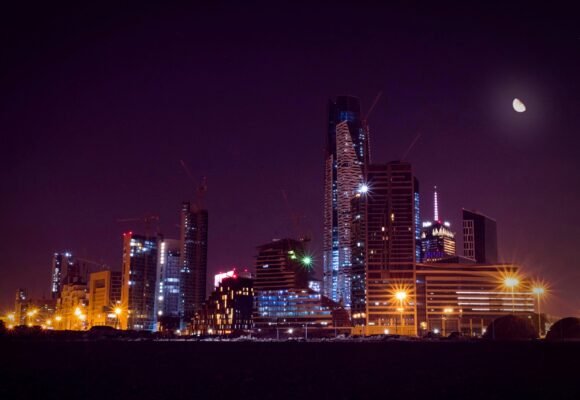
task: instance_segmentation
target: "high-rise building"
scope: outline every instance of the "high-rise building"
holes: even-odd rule
[[[15,300],[15,306],[14,310],[15,314],[15,322],[14,320],[15,325],[26,325],[26,315],[29,303],[28,293],[27,289],[20,288],[16,291]]]
[[[156,311],[158,320],[165,328],[178,329],[180,318],[180,305],[181,301],[180,280],[181,275],[180,252],[181,245],[179,240],[169,239],[161,239],[159,245],[157,295]]]
[[[307,255],[304,242],[291,239],[276,240],[258,247],[258,254],[256,262],[256,275],[253,288],[257,291],[268,290],[308,289],[308,281],[312,273],[312,259]]]
[[[156,237],[148,237],[127,232],[123,236],[123,256],[121,302],[124,311],[121,315],[121,325],[122,329],[145,330],[154,330],[156,321],[155,314],[155,301],[157,273],[157,262],[158,246]]]
[[[414,296],[415,273],[414,268],[419,240],[417,234],[419,191],[418,181],[413,175],[411,165],[406,162],[396,161],[380,165],[369,165],[365,177],[365,188],[352,201],[353,216],[352,223],[352,250],[353,278],[352,293],[353,299],[352,318],[357,325],[368,325],[370,331],[382,333],[386,330],[402,333],[414,333],[416,317],[416,302]]]
[[[331,327],[338,319],[342,325],[350,323],[347,312],[338,304],[330,300],[310,286],[315,286],[313,276],[313,259],[306,251],[305,242],[291,239],[280,239],[258,247],[258,254],[256,262],[256,276],[254,282],[255,300],[254,321],[255,327],[266,332],[269,328],[273,330],[282,327],[298,327],[307,326],[320,328]]]
[[[495,220],[475,211],[470,211],[463,208],[463,238],[464,256],[474,260],[478,263],[494,264],[498,263],[497,228]]]
[[[59,297],[65,277],[69,274],[69,270],[73,265],[72,256],[70,252],[64,252],[62,253],[54,253],[52,260],[51,281],[51,298],[56,299]]]
[[[362,183],[362,178],[365,167],[369,160],[369,135],[368,130],[361,118],[360,104],[358,98],[347,96],[340,96],[333,100],[329,101],[325,164],[324,213],[323,282],[324,294],[333,301],[342,302],[346,307],[350,307],[351,285],[351,234],[350,230],[351,216],[351,200],[359,189]]]
[[[106,326],[119,327],[119,319],[122,312],[121,301],[121,272],[115,271],[104,270],[91,273],[89,277],[88,302],[88,326]],[[121,311],[118,315],[115,311],[118,306]]]
[[[439,219],[439,205],[437,187],[434,187],[434,214],[433,221],[427,221],[422,223],[421,238],[421,256],[417,261],[428,262],[433,262],[456,256],[455,234],[450,230],[451,224],[447,221],[443,221]]]
[[[200,208],[191,202],[183,202],[181,212],[181,246],[180,257],[181,261],[180,282],[181,299],[180,312],[183,319],[183,325],[189,324],[195,315],[200,309],[205,299],[206,295],[207,259],[208,245],[208,211]]]
[[[247,272],[232,270],[227,273],[217,274],[215,281],[217,284],[202,308],[202,312],[196,315],[194,330],[201,334],[214,334],[223,335],[248,332],[253,328],[253,322],[252,318],[254,293],[253,288],[253,280],[251,274]]]

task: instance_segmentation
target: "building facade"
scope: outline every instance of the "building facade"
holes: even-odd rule
[[[335,327],[350,327],[350,320],[347,312],[342,306],[320,294],[308,289],[291,289],[289,290],[265,290],[256,292],[255,302],[254,325],[257,329],[264,331],[288,328],[304,328],[309,329],[313,328],[324,329]]]
[[[518,276],[518,267],[510,264],[425,263],[417,265],[416,275],[417,285],[417,303],[422,305],[418,310],[418,333],[423,334],[429,331],[447,335],[451,332],[457,331],[470,336],[479,336],[484,333],[487,326],[496,318],[511,314],[531,318],[534,311],[534,296],[528,282],[524,279],[518,279],[518,286],[511,290],[505,287],[503,282],[507,276]]]
[[[478,263],[482,263],[493,264],[498,263],[499,259],[498,255],[497,232],[497,228],[496,221],[476,211],[472,211],[464,209],[462,210],[463,222],[463,238],[464,256],[474,260]]]
[[[72,281],[63,285],[60,296],[57,303],[54,328],[61,330],[84,330],[88,328],[87,312],[88,308],[87,287],[85,282],[78,281],[74,282]]]
[[[417,258],[417,262],[433,262],[456,256],[456,250],[455,235],[451,230],[451,225],[448,221],[444,221],[439,218],[439,202],[437,188],[435,185],[434,190],[433,204],[434,212],[432,221],[426,221],[422,223],[421,236],[421,256]]]
[[[89,275],[88,302],[88,326],[105,326],[120,327],[120,314],[123,312],[121,298],[121,287],[122,279],[121,272],[104,270],[105,271],[94,272]],[[118,313],[114,313],[117,308],[122,311]]]
[[[159,243],[159,253],[157,275],[158,273],[156,307],[156,313],[158,321],[164,329],[177,329],[180,325],[180,306],[182,297],[180,280],[182,267],[180,254],[181,248],[181,244],[179,240],[171,239],[162,239]]]
[[[54,253],[52,260],[51,279],[51,287],[50,291],[52,299],[57,299],[60,295],[64,279],[69,273],[69,269],[73,266],[72,254],[69,252],[64,252],[62,253]]]
[[[351,201],[362,184],[362,179],[365,167],[369,161],[369,145],[368,130],[361,118],[360,104],[358,98],[347,96],[340,96],[333,100],[329,101],[325,164],[324,211],[323,276],[323,288],[325,296],[336,302],[341,302],[349,309],[351,302],[351,248],[350,241]]]
[[[127,232],[123,236],[123,256],[121,302],[124,311],[120,319],[122,329],[143,330],[154,330],[156,326],[155,303],[157,272],[158,237],[148,237]]]
[[[217,285],[205,303],[201,311],[196,317],[195,321],[194,332],[201,334],[215,334],[219,335],[240,334],[247,333],[251,331],[253,327],[253,303],[254,297],[253,284],[253,280],[250,273],[239,272],[234,270],[231,274],[228,274],[217,281]]]
[[[415,266],[419,242],[417,224],[418,219],[419,189],[418,181],[413,175],[411,164],[404,162],[397,161],[379,165],[369,165],[365,177],[368,190],[360,194],[352,201],[353,213],[352,226],[353,300],[352,318],[354,323],[365,327],[365,333],[381,333],[385,331],[409,334],[415,333],[416,310],[415,287]]]
[[[254,282],[255,299],[254,310],[254,324],[257,329],[264,331],[293,327],[329,328],[338,323],[342,326],[350,326],[350,321],[347,312],[342,306],[316,291],[318,282],[313,277],[313,270],[312,259],[307,253],[304,241],[299,241],[291,239],[280,239],[258,247],[258,254],[256,262],[256,274]]]
[[[421,235],[421,262],[433,262],[456,256],[456,251],[455,234],[451,231],[449,222],[434,221],[432,222],[423,222],[423,227]]]
[[[181,212],[181,237],[180,262],[181,266],[180,275],[180,290],[181,294],[180,307],[180,315],[182,318],[182,325],[190,323],[194,317],[196,312],[200,310],[206,296],[207,261],[208,241],[208,210],[200,209],[194,204],[190,202],[183,202]]]
[[[312,274],[312,266],[308,263],[304,263],[304,258],[307,257],[305,246],[305,242],[291,239],[281,239],[259,246],[256,262],[256,271],[254,285],[255,291],[273,290],[306,289],[308,286],[308,282]]]
[[[29,304],[28,293],[27,289],[23,288],[19,288],[16,292],[15,296],[14,319],[14,325],[24,325],[27,323],[26,316],[28,309]]]

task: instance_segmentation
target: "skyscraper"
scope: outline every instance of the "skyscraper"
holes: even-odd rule
[[[434,187],[434,214],[433,221],[426,221],[422,223],[421,238],[421,257],[416,261],[429,262],[439,261],[456,255],[455,235],[450,228],[451,224],[447,221],[443,221],[439,219],[439,205],[437,187]]]
[[[478,263],[496,264],[498,261],[497,231],[496,221],[478,212],[463,209],[463,222],[464,256],[474,260]]]
[[[369,160],[369,144],[368,131],[361,118],[360,104],[358,98],[347,96],[340,96],[333,100],[329,101],[328,110],[329,114],[327,132],[325,165],[324,220],[323,286],[325,295],[334,301],[341,301],[346,307],[350,307],[351,286],[351,234],[350,230],[351,216],[351,201],[362,183],[362,178],[365,167]]]
[[[395,332],[413,333],[415,324],[416,304],[414,297],[416,251],[418,243],[417,234],[417,220],[419,192],[418,181],[413,175],[411,165],[405,162],[396,161],[380,165],[369,165],[365,177],[366,188],[353,199],[352,246],[353,278],[352,293],[353,299],[352,316],[355,324],[372,326],[381,334],[385,329]]]
[[[156,312],[159,320],[165,328],[175,328],[179,327],[181,294],[180,287],[181,264],[180,263],[180,241],[172,239],[162,239],[159,243],[157,298]]]
[[[28,293],[27,289],[23,288],[19,288],[16,292],[15,299],[15,309],[14,307],[15,315],[15,325],[22,325],[26,324],[26,314],[30,300],[28,297]]]
[[[51,281],[51,298],[56,299],[59,297],[65,277],[69,274],[69,270],[71,269],[73,265],[72,256],[70,252],[66,252],[62,253],[54,253],[52,260]]]
[[[155,330],[155,317],[154,313],[158,247],[157,238],[139,235],[128,232],[123,235],[123,256],[122,279],[121,301],[124,311],[121,317],[121,325],[123,329],[146,330]]]
[[[181,212],[181,247],[180,258],[181,269],[180,273],[181,297],[180,313],[183,318],[183,324],[189,324],[197,311],[199,311],[205,299],[206,293],[207,260],[208,242],[208,213],[206,209],[201,209],[195,204],[191,202],[183,202]]]
[[[258,254],[256,262],[256,274],[254,284],[255,291],[276,290],[303,289],[308,289],[308,281],[311,274],[310,263],[303,263],[304,258],[308,257],[305,252],[304,242],[291,239],[276,240],[258,247]]]

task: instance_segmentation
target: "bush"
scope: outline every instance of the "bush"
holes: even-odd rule
[[[517,317],[513,315],[508,315],[496,319],[489,324],[483,337],[486,339],[499,340],[525,340],[536,339],[538,335],[529,319]]]
[[[573,317],[568,317],[559,320],[555,323],[551,327],[546,337],[547,340],[557,340],[576,339],[580,339],[580,319]]]

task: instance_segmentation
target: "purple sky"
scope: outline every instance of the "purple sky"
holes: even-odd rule
[[[186,161],[195,176],[207,175],[209,189],[206,202],[210,213],[209,274],[232,265],[252,266],[256,246],[275,238],[296,233],[280,190],[286,189],[292,210],[304,214],[302,229],[313,234],[312,249],[321,270],[323,166],[327,98],[342,94],[356,95],[367,109],[379,89],[385,93],[370,118],[373,161],[384,162],[400,158],[418,132],[421,136],[409,157],[421,182],[424,220],[432,217],[432,185],[439,186],[440,213],[460,233],[460,208],[475,208],[497,219],[501,256],[552,282],[548,311],[562,315],[580,315],[580,267],[576,253],[580,237],[580,180],[578,151],[580,127],[580,29],[570,9],[535,9],[525,5],[424,7],[420,6],[360,7],[334,4],[312,8],[305,2],[299,6],[255,9],[249,6],[139,6],[116,9],[95,5],[72,9],[4,9],[1,16],[2,48],[0,83],[0,181],[2,185],[0,288],[0,311],[12,306],[15,289],[26,286],[34,296],[48,295],[51,254],[68,248],[75,254],[120,268],[123,230],[144,231],[141,224],[119,224],[115,220],[158,212],[165,236],[177,238],[180,203],[194,195],[194,187],[180,166],[180,158]],[[523,100],[529,111],[517,115],[510,106],[514,96]]]

